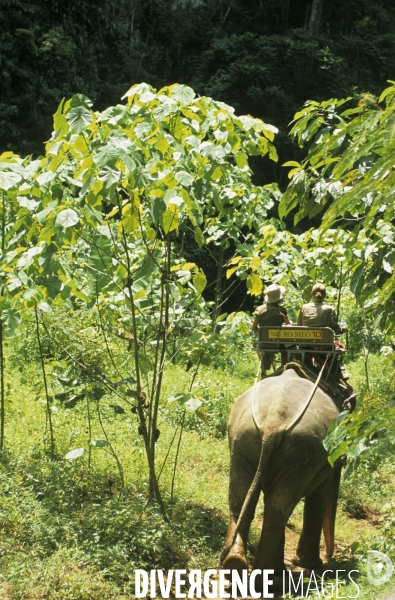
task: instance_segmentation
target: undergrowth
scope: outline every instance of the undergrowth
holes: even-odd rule
[[[133,598],[135,569],[169,568],[200,569],[216,568],[227,527],[228,454],[226,436],[226,421],[235,398],[252,384],[257,365],[254,353],[246,352],[238,370],[231,364],[216,368],[202,366],[193,384],[194,394],[202,398],[204,419],[188,413],[182,435],[176,472],[174,468],[182,409],[165,400],[190,385],[191,377],[183,364],[169,365],[165,377],[157,447],[159,470],[163,469],[159,480],[170,522],[165,522],[155,503],[149,501],[148,476],[137,419],[131,411],[116,412],[112,397],[104,396],[100,401],[103,425],[123,470],[125,484],[123,488],[115,459],[106,446],[89,447],[89,434],[84,403],[67,410],[59,400],[53,403],[56,461],[49,460],[44,440],[48,433],[45,405],[40,394],[40,371],[34,364],[26,364],[24,369],[8,371],[6,382],[8,394],[7,406],[6,451],[0,456],[0,598],[9,599],[111,600]],[[338,554],[327,568],[359,570],[360,598],[376,598],[384,589],[371,586],[366,579],[366,559],[369,550],[376,549],[394,556],[395,540],[395,523],[392,517],[395,486],[392,475],[394,461],[391,455],[377,456],[373,453],[342,486],[337,527]],[[391,374],[382,375],[391,358],[377,354],[369,357],[367,382],[364,356],[347,365],[362,402],[367,391],[383,394],[390,384]],[[253,556],[259,537],[262,509],[259,504],[248,548]],[[291,519],[295,530],[290,544],[295,547],[302,511],[299,505]],[[91,437],[100,441],[104,436],[97,417],[93,413]],[[85,448],[84,455],[73,461],[63,459],[66,453],[75,448]],[[344,596],[355,594],[355,586],[341,588]]]

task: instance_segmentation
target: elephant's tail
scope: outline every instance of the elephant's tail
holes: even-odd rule
[[[225,557],[235,542],[241,524],[245,516],[251,501],[258,488],[261,484],[261,479],[273,451],[280,443],[286,428],[281,429],[264,435],[262,433],[260,456],[257,469],[253,480],[243,503],[233,535],[224,548],[220,557]]]
[[[333,556],[335,547],[334,544],[334,535],[336,514],[340,483],[341,473],[341,465],[340,463],[335,466],[330,494],[325,511],[323,525],[323,530],[326,547],[327,558],[331,558]]]

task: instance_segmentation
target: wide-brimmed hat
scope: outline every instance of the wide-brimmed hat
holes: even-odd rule
[[[265,301],[268,303],[273,303],[277,302],[283,298],[285,294],[286,288],[277,284],[271,284],[266,288],[265,293]]]

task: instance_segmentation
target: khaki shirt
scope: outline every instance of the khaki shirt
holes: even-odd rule
[[[277,303],[264,303],[255,310],[253,314],[259,318],[259,326],[281,326],[285,322],[283,317],[287,317],[287,312],[285,307],[281,306]]]
[[[337,334],[342,333],[342,328],[339,326],[336,311],[329,305],[319,302],[312,302],[303,305],[299,315],[297,325],[310,326],[329,327]]]

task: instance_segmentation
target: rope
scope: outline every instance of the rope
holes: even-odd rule
[[[327,362],[327,358],[326,358],[323,364],[319,374],[317,378],[313,388],[305,404],[300,412],[294,420],[286,427],[285,431],[288,431],[294,427],[303,416],[309,405],[317,389],[322,375]]]
[[[255,410],[255,409],[256,387],[258,382],[258,378],[260,374],[261,366],[261,359],[259,358],[258,368],[254,381],[253,397],[252,402],[252,417],[255,425],[257,429],[261,434],[262,437],[262,435],[258,419]]]

